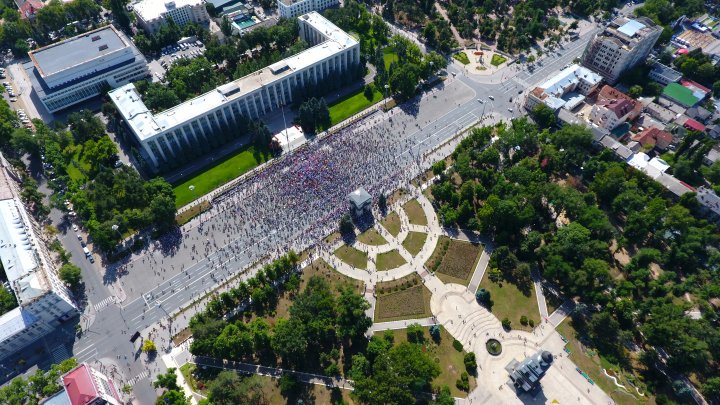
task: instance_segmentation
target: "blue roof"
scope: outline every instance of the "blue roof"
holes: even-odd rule
[[[646,27],[645,25],[635,20],[630,20],[617,29],[620,32],[632,38],[637,32]]]

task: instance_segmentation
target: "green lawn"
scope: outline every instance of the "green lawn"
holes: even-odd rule
[[[86,177],[78,167],[76,167],[74,163],[77,163],[83,170],[88,171],[90,170],[90,165],[85,161],[81,157],[83,146],[78,144],[72,158],[72,162],[66,166],[66,171],[69,177],[73,180],[81,182],[86,182]]]
[[[458,389],[455,384],[464,370],[466,370],[464,364],[464,356],[467,351],[458,352],[452,345],[454,338],[441,326],[440,341],[436,344],[429,334],[429,328],[425,328],[423,347],[440,367],[442,373],[431,382],[433,386],[440,386],[445,385],[449,386],[453,396],[463,398],[467,397],[467,393]],[[407,329],[392,330],[395,345],[405,342],[407,342]],[[470,390],[474,389],[476,385],[476,379],[471,374],[470,379]],[[382,336],[385,331],[378,331],[375,335]]]
[[[253,169],[268,160],[269,155],[257,152],[253,146],[243,147],[239,152],[226,158],[218,163],[199,172],[192,177],[179,184],[174,187],[174,191],[176,196],[176,207],[181,207],[221,186],[226,183]],[[190,184],[195,187],[194,192],[189,189]]]
[[[371,106],[377,103],[383,99],[382,93],[371,83],[371,87],[373,91],[373,97],[370,101],[364,94],[364,87],[362,87],[355,92],[328,106],[331,120],[331,125],[335,125]]]
[[[355,248],[347,245],[341,245],[334,253],[336,257],[348,264],[356,268],[363,269],[367,269],[367,253],[366,253]]]
[[[403,247],[413,256],[416,256],[422,249],[424,245],[427,238],[427,233],[417,232],[411,231],[406,238],[402,243]]]
[[[415,319],[424,318],[432,316],[430,305],[431,293],[425,286],[417,273],[413,273],[405,277],[395,280],[384,282],[380,282],[376,284],[377,299],[374,316],[374,322],[382,322],[409,319]]]
[[[535,295],[532,289],[529,295],[524,295],[514,284],[504,281],[500,283],[496,283],[491,281],[488,276],[489,272],[486,272],[480,284],[479,288],[484,288],[490,292],[492,303],[491,312],[500,320],[507,317],[511,322],[512,329],[516,329],[529,331],[533,328],[529,326],[522,326],[519,319],[524,315],[536,325],[540,324],[541,320]]]
[[[498,66],[505,62],[508,59],[498,54],[493,54],[492,58],[491,59],[491,64],[497,67]]]
[[[362,243],[368,245],[377,246],[387,244],[387,240],[383,236],[378,233],[378,231],[373,228],[369,228],[364,232],[358,235],[357,240]]]
[[[394,62],[398,62],[399,58],[392,48],[388,47],[387,47],[383,49],[383,57],[385,68],[387,71],[389,69],[390,65]]]
[[[380,222],[381,224],[392,236],[397,237],[400,231],[401,226],[400,217],[395,211],[391,212],[384,218]]]
[[[383,253],[378,254],[376,260],[377,271],[385,271],[396,268],[406,263],[405,259],[403,258],[397,250],[391,250],[391,251]]]
[[[414,225],[425,226],[427,225],[427,219],[424,212],[423,208],[417,200],[412,200],[403,205],[403,207],[408,217],[409,222]]]
[[[470,63],[470,61],[466,53],[461,51],[453,55],[453,58],[466,65]]]

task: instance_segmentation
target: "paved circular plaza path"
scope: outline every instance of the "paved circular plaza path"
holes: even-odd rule
[[[333,252],[345,243],[341,240],[319,250],[318,256],[344,275],[365,282],[365,297],[372,304],[367,314],[373,318],[375,307],[375,287],[378,282],[395,280],[417,273],[431,293],[432,318],[375,323],[369,333],[387,329],[402,329],[413,323],[425,325],[439,323],[468,350],[476,354],[478,365],[478,386],[464,402],[483,404],[543,403],[578,404],[609,404],[614,402],[603,391],[580,375],[564,351],[565,344],[550,322],[545,320],[531,332],[504,330],[499,320],[475,300],[475,292],[462,284],[444,283],[424,266],[433,253],[440,236],[449,236],[440,225],[436,214],[430,202],[419,189],[413,189],[388,208],[399,215],[401,224],[399,234],[394,236],[376,221],[372,227],[388,242],[379,246],[369,245],[357,241],[351,246],[367,254],[367,269],[356,268],[335,256]],[[512,359],[522,360],[540,349],[550,351],[555,357],[553,364],[541,381],[542,391],[535,396],[523,395],[519,397],[508,383],[508,377],[505,367]],[[377,271],[376,266],[378,254],[397,250],[405,261],[403,265],[384,271]],[[402,205],[414,199],[419,202],[427,220],[426,226],[411,224]],[[401,245],[410,232],[421,232],[428,234],[420,253],[414,256]],[[502,353],[497,356],[490,355],[484,345],[491,337],[502,343]],[[481,258],[472,279],[480,278],[470,284],[475,289],[486,269],[489,258]],[[488,255],[484,249],[482,255]]]

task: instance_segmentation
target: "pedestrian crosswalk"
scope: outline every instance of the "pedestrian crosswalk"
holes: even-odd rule
[[[68,353],[67,348],[63,345],[58,345],[51,350],[51,354],[53,361],[54,365],[61,362],[69,358],[70,354]]]
[[[139,381],[149,377],[150,374],[148,370],[144,370],[144,371],[128,381],[127,384],[131,386],[131,387],[138,383]]]
[[[105,308],[109,305],[113,303],[115,303],[115,298],[114,296],[110,296],[106,298],[99,302],[94,304],[94,310],[98,312]]]

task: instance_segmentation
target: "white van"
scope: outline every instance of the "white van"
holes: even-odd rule
[[[84,246],[83,251],[88,259],[91,255],[91,253],[87,247],[85,247]]]

